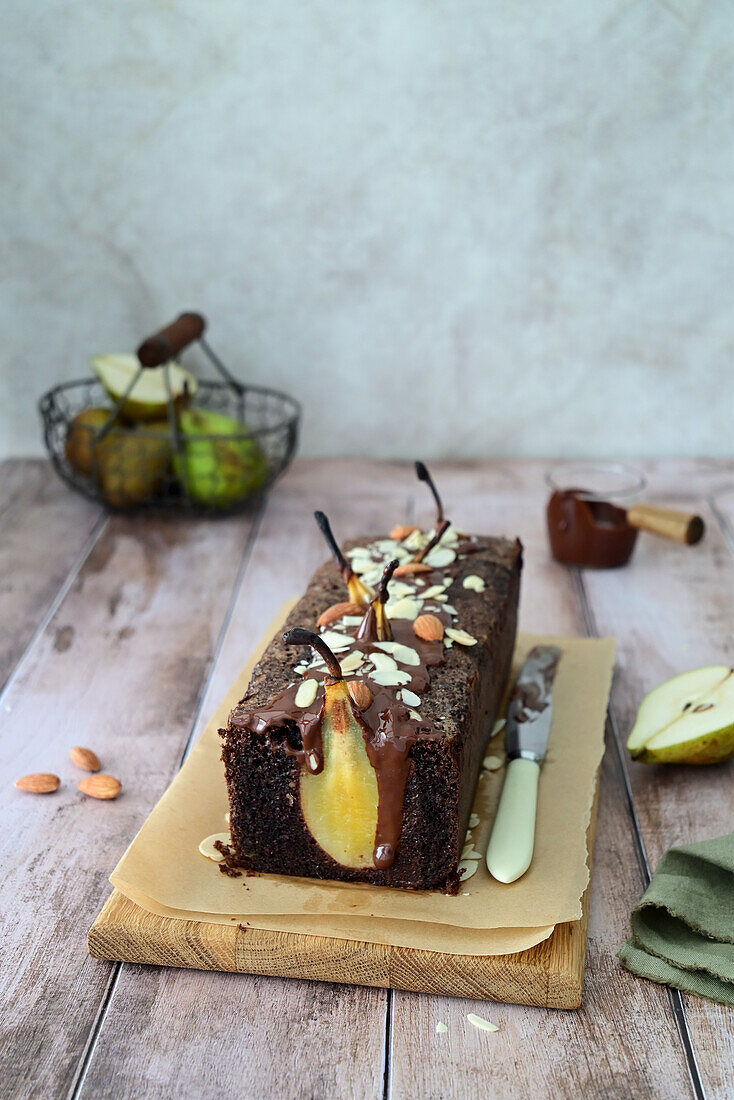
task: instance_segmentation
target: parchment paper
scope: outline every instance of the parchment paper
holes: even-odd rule
[[[244,695],[254,662],[291,607],[285,606],[205,729],[180,772],[147,819],[110,878],[113,885],[132,900],[161,915],[226,924],[235,922],[256,927],[470,954],[497,954],[520,950],[549,936],[555,924],[581,918],[581,898],[588,882],[586,836],[603,747],[603,731],[615,649],[615,641],[520,635],[512,665],[515,673],[531,646],[544,642],[559,645],[563,651],[554,688],[554,715],[548,753],[540,778],[535,854],[531,868],[516,884],[499,884],[489,876],[483,858],[475,875],[463,884],[458,896],[268,875],[246,875],[232,880],[198,852],[198,842],[212,833],[226,831],[227,800],[217,730],[225,725],[231,708]],[[485,852],[505,769],[482,773],[473,807],[481,822],[472,832],[476,851]],[[502,732],[490,744],[486,753],[504,757]]]

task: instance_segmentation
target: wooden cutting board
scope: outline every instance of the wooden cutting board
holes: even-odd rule
[[[559,925],[547,940],[523,952],[498,956],[465,956],[346,940],[166,918],[149,912],[114,890],[90,930],[87,938],[91,956],[107,960],[335,982],[498,1001],[542,1007],[573,1009],[581,1005],[587,936],[589,887],[582,898],[582,919]],[[596,807],[596,798],[588,833],[589,866],[592,862]]]

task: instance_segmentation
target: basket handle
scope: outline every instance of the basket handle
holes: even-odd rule
[[[202,315],[194,312],[184,312],[168,325],[144,340],[137,349],[137,357],[144,368],[154,368],[166,363],[190,344],[201,337],[206,327],[206,320]]]

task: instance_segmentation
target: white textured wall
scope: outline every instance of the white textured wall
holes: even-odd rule
[[[732,369],[734,346],[734,6],[730,0],[537,0],[509,3],[504,0],[94,0],[4,0],[2,41],[1,348],[0,453],[30,453],[41,448],[34,400],[52,382],[82,375],[90,352],[125,349],[181,308],[199,308],[210,316],[212,344],[244,377],[290,389],[307,405],[303,448],[317,454],[374,452],[397,456],[512,454],[734,453]]]

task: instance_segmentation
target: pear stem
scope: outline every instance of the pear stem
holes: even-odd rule
[[[384,605],[387,601],[388,597],[388,585],[396,569],[400,564],[398,559],[393,559],[385,568],[380,581],[376,598]]]
[[[449,520],[443,519],[439,525],[433,537],[419,553],[414,557],[413,561],[417,563],[421,563],[435,546],[437,545],[451,524]]]
[[[353,570],[343,554],[335,539],[327,515],[321,511],[315,511],[314,516],[318,526],[323,535],[331,553],[341,573],[346,584],[353,575]]]
[[[427,484],[435,500],[437,510],[436,515],[436,525],[438,526],[444,519],[443,505],[439,493],[427,468],[424,463],[420,461],[415,461],[415,467],[416,473],[419,479]]]
[[[343,680],[343,674],[338,660],[327,644],[318,634],[303,628],[293,628],[283,634],[283,642],[287,645],[304,645],[309,646],[317,652],[324,660],[334,681]]]
[[[379,641],[391,641],[393,637],[390,623],[386,613],[385,607],[388,597],[388,586],[393,574],[399,563],[397,559],[392,561],[385,567],[379,586],[377,594],[371,604],[371,609],[374,613],[376,634]]]

